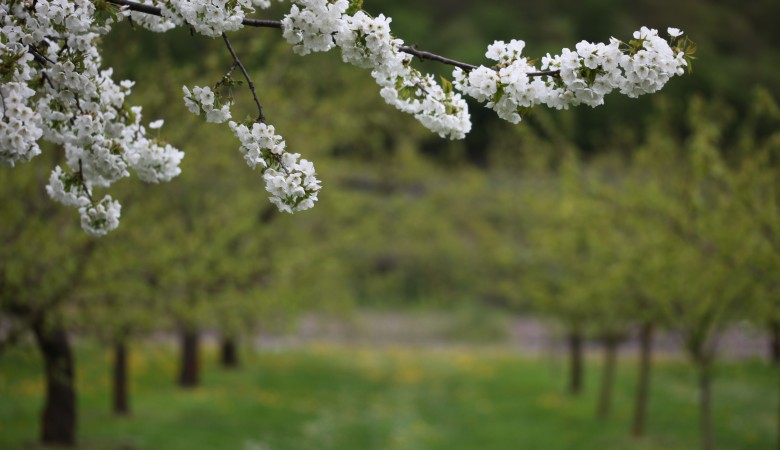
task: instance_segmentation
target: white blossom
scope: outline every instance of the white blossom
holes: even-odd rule
[[[672,37],[678,37],[682,35],[683,33],[680,29],[672,27],[668,27],[670,28],[667,28],[667,33]]]
[[[122,206],[108,194],[98,201],[96,189],[109,188],[116,181],[134,172],[143,182],[166,182],[179,174],[183,153],[165,142],[149,137],[142,123],[142,109],[127,103],[134,81],[114,81],[112,68],[104,68],[97,43],[116,21],[128,17],[141,26],[159,32],[185,25],[197,33],[212,37],[241,28],[248,12],[271,6],[271,0],[139,0],[142,4],[161,7],[162,18],[122,8],[114,19],[98,10],[117,6],[90,0],[40,0],[0,2],[0,156],[0,165],[23,163],[41,153],[40,140],[48,141],[64,149],[64,163],[53,169],[46,190],[52,199],[79,211],[82,226],[88,233],[100,236],[117,227]],[[671,77],[683,74],[687,63],[681,29],[667,28],[674,48],[653,29],[642,27],[628,44],[612,39],[605,43],[580,42],[558,54],[543,56],[538,66],[523,55],[525,44],[522,40],[497,41],[489,45],[485,55],[495,63],[470,70],[454,69],[452,84],[415,69],[402,40],[392,35],[390,17],[351,10],[348,0],[295,0],[282,21],[283,36],[300,55],[339,48],[344,61],[370,70],[385,101],[418,119],[423,125],[444,138],[462,139],[471,128],[468,106],[461,94],[471,96],[510,122],[517,123],[528,109],[541,105],[561,109],[582,104],[596,107],[614,90],[632,98],[661,89]],[[260,170],[272,202],[282,211],[295,212],[313,207],[321,187],[312,163],[286,150],[286,143],[270,124],[254,123],[249,126],[229,122],[247,164]],[[222,123],[231,120],[232,98],[223,99],[217,87],[182,87],[186,107],[209,122]],[[158,131],[165,122],[156,119],[147,128]]]
[[[306,55],[313,52],[321,52],[330,50],[336,45],[332,36],[341,29],[344,14],[349,6],[348,0],[337,0],[333,2],[326,0],[294,0],[292,8],[282,21],[283,36],[293,47],[293,51],[300,55]]]
[[[191,92],[187,86],[183,86],[184,98],[185,104],[190,111],[195,114],[204,114],[207,122],[216,123],[222,123],[227,121],[231,118],[230,107],[233,104],[229,101],[222,105],[217,102],[217,97],[210,87],[203,87],[195,86]]]
[[[152,129],[158,129],[162,127],[164,123],[164,120],[160,119],[149,123],[149,128]]]
[[[121,205],[109,196],[105,196],[100,202],[80,207],[79,211],[81,218],[82,229],[93,236],[100,236],[104,235],[118,227],[121,210]]]
[[[240,150],[249,166],[253,168],[259,167],[266,185],[266,189],[271,195],[270,200],[280,211],[292,213],[312,208],[317,200],[321,185],[317,177],[312,163],[304,159],[299,159],[301,154],[285,152],[286,144],[282,137],[276,134],[273,126],[256,122],[252,124],[251,129],[245,125],[230,121],[229,125],[235,135],[241,142]]]
[[[521,41],[497,41],[489,46],[486,56],[498,62],[496,67],[481,66],[467,73],[458,67],[453,73],[454,83],[456,88],[496,111],[499,116],[513,123],[519,123],[525,110],[541,104],[558,110],[582,104],[594,107],[603,104],[605,96],[615,90],[632,97],[657,91],[673,76],[682,74],[687,63],[682,53],[673,51],[666,40],[659,37],[657,30],[643,27],[632,35],[641,44],[641,48],[626,50],[621,48],[621,42],[613,38],[609,43],[593,43],[581,40],[575,47],[575,52],[565,47],[559,55],[547,55],[541,59],[540,68],[530,64],[521,53],[525,44]],[[679,30],[670,29],[670,35],[679,36]]]

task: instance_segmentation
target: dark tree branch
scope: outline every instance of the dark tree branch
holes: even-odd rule
[[[54,64],[54,61],[41,54],[38,50],[31,45],[28,48],[30,52],[33,56],[36,62],[37,62],[43,67],[44,67],[49,63]]]
[[[125,6],[130,10],[160,17],[162,17],[162,12],[161,8],[128,0],[105,0],[109,3],[121,6]],[[281,21],[245,18],[242,22],[245,26],[255,27],[276,28],[280,29],[282,25]]]
[[[430,52],[419,50],[416,48],[416,44],[411,46],[403,46],[399,47],[399,51],[412,55],[421,59],[422,60],[430,60],[453,66],[458,67],[468,72],[477,68],[478,66],[458,61],[441,56]]]
[[[454,60],[434,53],[417,49],[415,44],[411,46],[400,46],[398,50],[416,57],[422,60],[429,60],[460,68],[467,72],[475,69],[479,66]],[[132,11],[140,12],[161,17],[162,15],[161,8],[143,4],[128,0],[105,0],[116,5],[125,6]],[[263,28],[273,28],[282,29],[282,21],[245,18],[242,22],[244,26]],[[530,77],[549,76],[558,77],[560,70],[549,70],[547,71],[531,72],[526,74]]]
[[[254,84],[244,66],[241,62],[234,50],[226,34],[222,32],[222,37],[233,59],[235,65],[238,66],[247,82],[255,103],[258,109],[258,120],[265,125],[266,119],[263,112],[263,108],[259,101]]]
[[[478,66],[462,62],[445,57],[426,51],[418,50],[415,45],[410,46],[403,46],[399,47],[399,51],[412,55],[421,59],[434,61],[460,68],[467,72],[478,68]],[[550,70],[546,71],[531,72],[527,73],[527,77],[552,76],[558,76],[560,72],[559,70]]]

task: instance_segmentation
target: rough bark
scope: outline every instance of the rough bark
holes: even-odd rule
[[[118,341],[114,346],[113,387],[112,385],[113,395],[113,410],[116,415],[127,415],[130,413],[129,400],[129,376],[128,378],[129,366],[128,349],[126,343],[122,341]]]
[[[46,395],[41,420],[41,442],[45,445],[64,447],[75,447],[77,422],[76,409],[76,391],[74,383],[74,360],[66,331],[60,326],[43,324],[43,321],[38,321],[32,325],[37,345],[43,358],[45,371]]]
[[[597,418],[604,419],[608,417],[611,409],[611,405],[612,393],[614,385],[614,379],[616,368],[617,352],[619,341],[615,336],[608,336],[603,340],[604,350],[604,363],[597,410]]]
[[[223,367],[228,368],[237,368],[239,365],[239,359],[238,355],[237,342],[235,336],[223,336],[221,344],[220,355],[220,360]]]
[[[583,357],[583,345],[584,345],[582,333],[578,330],[572,330],[568,337],[568,342],[570,362],[569,383],[569,393],[572,395],[577,395],[581,393],[583,385],[584,372]]]
[[[199,358],[199,334],[197,330],[191,329],[185,329],[181,335],[181,356],[179,378],[179,386],[189,388],[198,386],[199,382],[200,363]]]
[[[652,323],[647,322],[641,325],[639,336],[639,368],[632,433],[635,438],[643,437],[645,433],[648,404],[652,355],[652,343],[654,328]]]

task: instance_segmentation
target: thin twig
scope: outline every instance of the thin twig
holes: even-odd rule
[[[425,51],[419,50],[414,46],[402,46],[397,49],[400,51],[412,55],[421,59],[422,60],[430,60],[457,67],[463,69],[466,73],[478,68],[478,66],[444,57],[440,55]],[[558,70],[550,70],[546,71],[532,72],[525,73],[528,77],[551,76],[558,76],[560,71]]]
[[[31,45],[28,48],[30,52],[33,56],[36,62],[37,62],[42,66],[46,66],[48,62],[49,63],[54,64],[54,61],[53,61],[42,54],[36,49]]]
[[[2,93],[2,89],[0,89],[0,100],[2,100],[2,105],[3,111],[2,118],[7,120],[6,111],[7,108],[5,102],[5,97]]]
[[[458,61],[435,54],[430,52],[419,50],[414,46],[402,46],[397,49],[400,51],[412,55],[421,59],[422,60],[430,60],[453,66],[458,67],[468,72],[477,68],[478,66]]]
[[[220,88],[223,84],[227,83],[231,78],[234,71],[237,66],[238,65],[234,63],[231,67],[226,73],[214,86],[213,90],[215,90],[215,91]]]
[[[85,191],[91,203],[93,204],[95,203],[91,192],[88,187],[84,176],[83,169],[82,161],[79,157],[78,163],[79,161],[79,164],[78,179],[82,187]]]
[[[226,34],[223,31],[222,36],[224,41],[233,59],[234,63],[238,66],[245,78],[259,112],[258,119],[261,123],[265,124],[267,122],[263,112],[263,108],[259,101],[254,84],[244,66],[241,62],[234,50]]]
[[[531,72],[525,74],[529,77],[551,76],[556,77],[560,76],[560,70],[549,70],[545,71]]]
[[[48,75],[45,71],[41,71],[42,78],[45,82],[49,84],[49,85],[52,89],[56,90],[56,89],[53,83]]]

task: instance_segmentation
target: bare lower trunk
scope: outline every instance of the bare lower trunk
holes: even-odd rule
[[[776,448],[780,449],[780,399],[779,397],[778,402],[777,420],[776,425],[777,425],[776,430],[777,434],[776,439],[777,439],[776,444]],[[780,369],[779,371],[778,369],[777,375],[780,375]],[[779,376],[777,381],[780,381],[780,376]],[[778,392],[780,392],[780,389],[778,389]],[[777,386],[780,387],[780,384]]]
[[[113,410],[116,415],[128,415],[130,411],[129,405],[128,352],[127,346],[125,342],[119,341],[114,345],[114,359],[113,382],[112,391],[113,389]]]
[[[770,321],[769,326],[770,342],[769,355],[770,361],[774,364],[780,364],[780,321]]]
[[[711,405],[711,365],[706,362],[697,363],[699,374],[699,391],[700,413],[700,428],[701,450],[713,450],[713,444],[712,410]]]
[[[583,380],[583,373],[584,369],[583,364],[583,336],[579,330],[573,330],[568,337],[568,342],[570,361],[569,393],[572,395],[577,395],[582,392]]]
[[[65,330],[58,326],[47,326],[39,320],[33,327],[36,342],[43,358],[45,370],[46,392],[44,407],[41,418],[41,442],[45,445],[65,447],[74,447],[76,440],[76,392],[74,382],[74,359]]]
[[[608,337],[604,339],[604,362],[602,380],[597,411],[597,417],[604,419],[608,417],[610,412],[612,395],[616,366],[617,352],[619,340],[614,337]]]
[[[196,387],[199,383],[199,335],[196,329],[187,329],[182,332],[181,339],[181,357],[179,379],[179,385],[183,387]]]
[[[643,436],[645,432],[646,419],[648,406],[652,352],[652,340],[654,328],[652,323],[643,323],[640,329],[639,338],[640,349],[639,358],[639,370],[634,413],[633,429],[632,432],[633,436],[638,438]]]
[[[222,366],[226,368],[235,368],[239,366],[239,362],[236,337],[232,336],[224,336],[221,345],[220,358]]]

